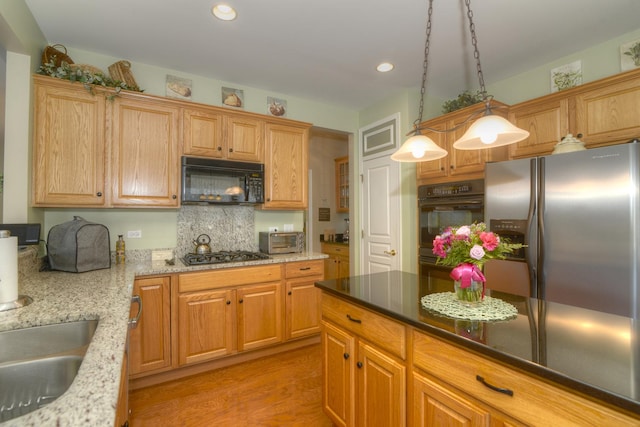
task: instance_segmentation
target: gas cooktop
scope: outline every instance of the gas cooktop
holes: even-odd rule
[[[218,252],[213,252],[205,254],[195,254],[191,253],[184,256],[182,260],[186,266],[197,265],[214,264],[249,261],[267,259],[271,258],[268,255],[260,252],[240,251],[222,251]]]

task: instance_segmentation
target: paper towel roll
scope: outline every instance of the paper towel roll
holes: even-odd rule
[[[18,298],[18,259],[17,254],[18,242],[18,238],[14,236],[15,237],[8,237],[0,238],[0,303],[4,303],[16,301]]]

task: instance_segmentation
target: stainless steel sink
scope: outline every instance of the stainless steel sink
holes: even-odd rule
[[[69,388],[77,374],[97,326],[98,320],[87,320],[0,332],[0,423],[39,409],[62,395]]]
[[[81,348],[89,344],[97,326],[98,320],[79,321],[27,328],[0,332],[0,364],[9,361],[17,361],[67,352]]]

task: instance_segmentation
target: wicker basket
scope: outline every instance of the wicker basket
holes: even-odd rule
[[[50,45],[45,47],[42,53],[42,65],[46,64],[53,60],[55,65],[59,67],[63,61],[69,64],[74,64],[73,60],[67,55],[67,51],[66,47],[60,44],[56,44],[54,45]]]
[[[108,67],[111,78],[116,81],[124,82],[128,87],[133,88],[137,88],[139,87],[130,69],[131,65],[129,61],[123,60],[117,62],[113,64]]]

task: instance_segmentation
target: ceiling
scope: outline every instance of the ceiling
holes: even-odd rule
[[[219,21],[212,16],[210,7],[221,2],[216,0],[25,0],[49,43],[60,43],[66,46],[237,84],[238,89],[246,86],[358,110],[365,108],[405,88],[418,88],[421,81],[428,0],[225,0],[239,12],[237,19],[230,22]],[[490,84],[640,28],[640,0],[473,0],[471,4],[485,83]],[[434,0],[427,92],[444,99],[454,98],[465,89],[476,90],[478,85],[464,2],[460,0]],[[397,65],[393,71],[383,74],[374,70],[381,61],[389,61]]]

